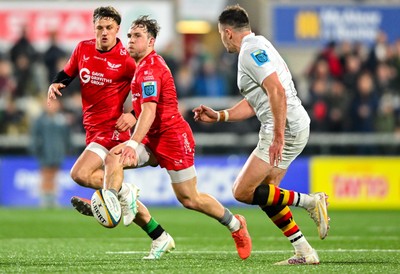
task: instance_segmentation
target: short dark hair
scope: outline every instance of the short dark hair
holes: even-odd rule
[[[227,6],[224,10],[220,15],[218,19],[219,23],[222,25],[228,25],[236,29],[250,29],[250,23],[249,19],[248,14],[245,9],[243,9],[240,5],[236,4],[238,5]]]
[[[93,17],[93,23],[94,23],[98,20],[104,18],[109,18],[113,19],[119,26],[121,23],[121,16],[119,12],[114,8],[110,6],[106,6],[108,7],[99,7],[94,10]]]
[[[147,32],[153,37],[156,38],[160,30],[160,27],[155,19],[151,19],[150,20],[149,15],[144,15],[142,16],[141,16],[132,22],[131,27],[131,28],[135,26],[142,27],[146,28]]]

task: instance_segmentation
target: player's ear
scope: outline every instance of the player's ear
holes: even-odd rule
[[[228,28],[224,29],[225,34],[228,39],[231,39],[232,38],[232,34],[233,34],[232,30]]]
[[[150,37],[148,46],[151,47],[153,47],[155,43],[155,39],[156,40],[154,37]]]

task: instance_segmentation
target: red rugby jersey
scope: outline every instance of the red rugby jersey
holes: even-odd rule
[[[138,65],[133,79],[131,84],[133,108],[137,117],[141,114],[141,104],[147,102],[156,102],[157,104],[156,117],[147,135],[161,134],[165,130],[174,127],[181,123],[186,123],[186,122],[179,111],[178,106],[177,93],[172,74],[163,58],[154,51],[153,51],[143,59]]]
[[[117,37],[117,44],[109,51],[105,52],[101,52],[96,49],[96,39],[82,41],[77,45],[64,69],[65,73],[72,77],[79,76],[81,88],[83,119],[83,123],[85,130],[110,130],[115,128],[116,121],[123,112],[123,105],[130,90],[130,83],[135,71],[135,63],[126,50],[119,39]]]

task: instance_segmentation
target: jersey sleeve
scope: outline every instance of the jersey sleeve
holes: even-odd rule
[[[271,60],[272,56],[267,53],[266,49],[260,48],[251,48],[253,49],[248,49],[243,53],[242,64],[243,68],[249,75],[253,79],[261,86],[265,78],[277,70],[273,65]]]
[[[157,69],[153,68],[151,69],[149,68],[142,71],[142,77],[140,78],[139,87],[141,95],[142,101],[142,103],[150,102],[154,102],[158,103],[160,96],[162,81],[160,72]]]
[[[78,75],[79,71],[79,54],[81,46],[81,42],[74,50],[70,57],[70,58],[64,68],[64,72],[68,75],[72,77],[76,77]]]

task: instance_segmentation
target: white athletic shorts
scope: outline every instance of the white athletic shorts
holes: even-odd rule
[[[297,133],[293,134],[285,130],[285,142],[282,155],[282,160],[278,166],[279,168],[283,169],[287,169],[294,159],[302,152],[308,141],[310,132],[310,128],[309,127]],[[270,162],[269,155],[269,148],[272,142],[273,133],[266,133],[260,130],[259,135],[259,141],[256,147],[253,152],[254,155],[268,163]]]

